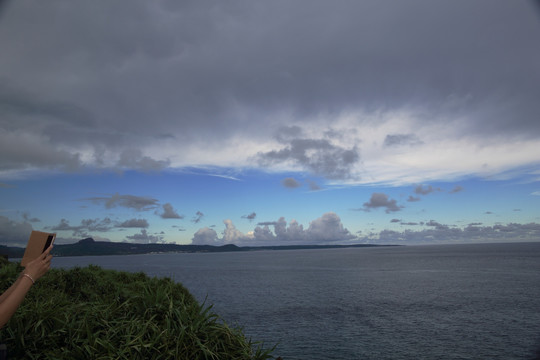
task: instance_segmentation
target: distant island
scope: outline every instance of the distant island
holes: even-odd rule
[[[225,252],[253,251],[268,250],[284,250],[317,249],[349,248],[362,247],[387,246],[389,245],[360,244],[342,245],[295,245],[279,246],[241,247],[231,244],[221,246],[203,245],[154,244],[126,243],[100,241],[96,241],[92,238],[86,238],[72,244],[59,244],[54,246],[53,253],[54,256],[87,256],[110,255],[127,255],[157,253],[169,253],[174,252],[178,253]],[[4,245],[0,245],[0,254],[13,258],[22,258],[25,249],[20,247],[9,247]]]

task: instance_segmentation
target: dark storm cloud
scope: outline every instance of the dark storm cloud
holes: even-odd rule
[[[102,219],[85,219],[81,220],[81,226],[91,232],[95,231],[98,232],[105,232],[110,230],[114,225],[113,221],[109,218],[106,218]]]
[[[20,222],[14,221],[4,216],[0,216],[0,244],[10,246],[24,246],[28,241],[30,233],[33,229],[31,224],[27,222]]]
[[[41,220],[35,217],[31,217],[29,213],[27,212],[23,212],[21,215],[25,222],[35,222],[33,223],[41,222]]]
[[[298,126],[283,126],[277,130],[275,134],[275,138],[280,142],[282,143],[286,143],[291,140],[293,139],[302,137],[304,134],[303,129]]]
[[[316,182],[311,180],[307,180],[308,185],[311,191],[316,191],[321,190],[321,188]]]
[[[391,244],[408,244],[440,243],[495,242],[530,241],[536,241],[540,236],[540,224],[536,223],[520,224],[510,223],[505,225],[485,226],[479,226],[470,224],[464,228],[450,227],[444,225],[440,226],[431,226],[429,228],[418,231],[406,230],[402,232],[389,230],[384,230],[378,233],[374,233],[364,236],[358,238],[359,241],[367,243],[375,241],[382,244],[386,243]]]
[[[479,142],[496,139],[531,139],[539,136],[540,53],[537,42],[540,32],[538,17],[532,2],[499,0],[469,1],[326,1],[322,0],[247,2],[242,1],[178,2],[157,2],[138,0],[106,2],[53,0],[46,3],[15,1],[4,7],[0,27],[0,135],[0,170],[17,170],[36,167],[76,171],[85,165],[156,170],[172,165],[169,154],[190,154],[184,150],[208,144],[222,149],[237,137],[265,140],[273,130],[290,123],[290,117],[305,130],[314,129],[313,124],[357,111],[373,114],[383,111],[418,110],[418,126],[435,123],[446,124],[470,116],[456,131]],[[351,176],[350,167],[358,163],[360,149],[329,142],[321,131],[305,137],[299,127],[291,126],[280,133],[283,147],[262,151],[259,166],[279,165],[286,161],[301,169],[332,179],[346,179]],[[388,148],[419,143],[412,131],[391,131],[383,142]],[[373,121],[360,117],[353,120],[358,126]],[[189,158],[183,164],[200,164],[201,159]],[[168,154],[160,153],[169,146],[174,147]],[[132,152],[134,147],[143,149],[141,153]]]
[[[431,220],[425,223],[426,226],[434,227],[438,230],[445,230],[449,229],[449,227],[448,225],[444,225],[434,220]]]
[[[191,221],[194,223],[199,223],[202,219],[204,216],[204,215],[201,211],[197,211],[195,215],[192,219]]]
[[[145,219],[130,219],[116,225],[116,227],[125,228],[148,228],[149,226],[149,222]]]
[[[244,215],[241,217],[247,219],[251,221],[255,219],[256,218],[256,214],[257,213],[253,212],[247,215]]]
[[[126,149],[120,153],[120,158],[117,164],[121,168],[135,169],[139,169],[145,171],[154,171],[161,170],[165,168],[169,165],[169,161],[161,160],[156,160],[142,154],[142,152],[138,149]]]
[[[287,188],[297,188],[301,186],[301,184],[296,180],[293,178],[290,177],[283,179],[281,182],[282,185]]]
[[[0,136],[0,152],[4,155],[0,161],[0,169],[9,170],[20,170],[33,167],[50,168],[56,168],[69,171],[79,169],[82,164],[79,153],[72,153],[56,145],[70,142],[71,138],[62,136],[69,129],[73,127],[90,130],[93,124],[93,115],[84,109],[70,103],[51,100],[42,100],[48,95],[38,95],[22,92],[3,81],[0,85],[0,129],[4,130]]]
[[[279,150],[275,150],[259,154],[259,163],[264,166],[291,162],[301,168],[316,174],[332,179],[346,179],[350,177],[351,173],[351,167],[360,160],[358,149],[355,147],[348,149],[332,144],[328,139],[306,139],[296,138],[287,142],[285,147]]]
[[[278,223],[274,221],[267,221],[265,222],[260,222],[256,224],[259,226],[274,226]]]
[[[153,198],[130,195],[121,195],[117,193],[112,195],[103,197],[94,197],[82,199],[90,201],[96,204],[104,205],[108,209],[117,207],[121,207],[130,208],[139,211],[147,211],[156,208],[158,205],[158,200]]]
[[[464,188],[462,186],[456,185],[453,189],[448,192],[451,194],[452,194],[460,192],[464,190]]]
[[[64,219],[61,219],[59,224],[51,228],[52,231],[60,231],[69,230],[73,230],[77,229],[77,227],[73,227],[69,225],[69,221],[63,218]]]
[[[368,211],[372,209],[384,208],[386,213],[389,213],[399,211],[404,207],[402,206],[398,206],[396,199],[389,199],[387,194],[382,193],[373,193],[369,201],[363,204],[363,210]]]
[[[90,128],[95,125],[94,116],[91,112],[74,104],[60,101],[45,100],[32,94],[23,92],[4,83],[0,84],[0,114],[3,118],[0,123],[7,123],[6,117],[11,116],[17,116],[21,120],[17,125],[17,127],[39,126],[39,119],[45,118],[60,125],[75,126]]]
[[[422,142],[413,134],[397,134],[393,135],[387,135],[384,141],[384,146],[388,147],[406,145],[413,146],[422,144]]]
[[[415,194],[422,195],[426,195],[436,191],[440,191],[440,188],[434,188],[430,185],[425,185],[419,184],[421,185],[416,186],[415,191],[414,189]]]
[[[161,234],[155,235],[149,234],[146,229],[142,229],[139,233],[133,234],[135,235],[126,236],[126,239],[131,240],[136,243],[158,243],[163,242],[163,237]]]
[[[78,238],[90,237],[92,233],[98,232],[101,233],[107,232],[116,227],[123,227],[120,223],[113,221],[110,218],[106,217],[102,219],[97,218],[91,219],[82,219],[79,225],[74,226],[70,225],[68,220],[64,219],[60,220],[59,224],[55,225],[50,228],[51,231],[71,231],[73,237]]]
[[[22,170],[34,168],[53,169],[59,169],[65,171],[74,171],[82,168],[82,163],[79,154],[73,154],[68,151],[56,148],[48,139],[44,139],[33,135],[11,134],[3,131],[0,135],[0,153],[2,153],[0,160],[0,171],[7,170]]]
[[[162,207],[163,211],[159,214],[161,218],[166,219],[181,219],[185,218],[183,216],[178,214],[177,212],[170,203],[166,203],[162,205]]]

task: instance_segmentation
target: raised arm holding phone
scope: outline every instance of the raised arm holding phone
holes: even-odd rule
[[[20,275],[13,285],[10,286],[0,297],[0,328],[4,326],[15,312],[34,283],[49,270],[51,262],[52,256],[50,253],[54,245],[50,245],[43,253],[33,260],[27,263],[24,270]]]

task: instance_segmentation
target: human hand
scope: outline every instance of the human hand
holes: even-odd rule
[[[51,244],[39,257],[33,260],[27,264],[23,273],[28,274],[35,282],[48,271],[50,267],[51,260],[53,256],[49,254],[53,247]]]

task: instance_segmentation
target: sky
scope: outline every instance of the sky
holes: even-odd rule
[[[121,0],[111,1],[53,0],[45,2],[25,0],[0,2],[0,245],[24,246],[31,230],[57,232],[57,243],[72,243],[89,236],[100,241],[254,246],[312,244],[425,244],[518,241],[540,241],[540,21],[540,6],[537,1],[477,0],[429,0],[165,1]]]

